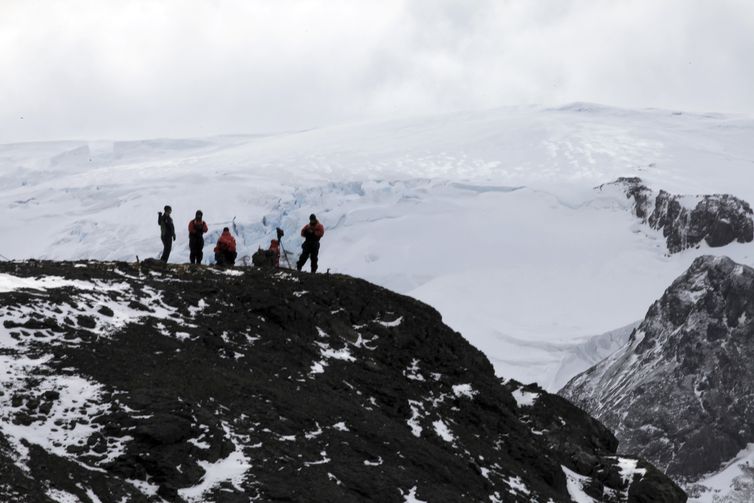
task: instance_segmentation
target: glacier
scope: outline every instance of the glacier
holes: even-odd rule
[[[363,123],[270,135],[233,135],[186,139],[151,139],[140,141],[84,140],[0,145],[0,204],[3,208],[1,255],[6,258],[129,260],[156,256],[161,248],[155,214],[166,204],[173,205],[178,237],[171,262],[188,261],[187,222],[201,208],[210,227],[204,257],[224,226],[232,227],[244,256],[269,243],[278,225],[285,230],[284,244],[289,252],[299,253],[298,231],[313,211],[328,228],[322,246],[320,270],[350,274],[423,300],[439,310],[448,324],[459,331],[492,360],[498,375],[539,384],[552,391],[624,343],[632,326],[673,279],[702,254],[726,254],[740,263],[753,265],[751,246],[736,243],[717,250],[704,246],[669,256],[661,235],[635,221],[626,197],[593,189],[620,176],[639,176],[651,187],[681,194],[726,193],[754,202],[754,144],[750,143],[754,122],[751,117],[658,110],[629,110],[578,102],[561,108],[515,107],[373,123]]]

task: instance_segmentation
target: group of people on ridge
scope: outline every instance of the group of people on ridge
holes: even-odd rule
[[[301,235],[304,239],[302,246],[302,252],[296,264],[297,270],[301,271],[307,260],[310,260],[311,272],[316,273],[318,266],[318,256],[320,245],[320,240],[324,234],[324,226],[317,220],[316,215],[310,214],[309,222],[301,229]],[[204,236],[208,231],[208,227],[203,218],[202,210],[197,210],[194,218],[188,223],[190,259],[191,264],[201,264],[203,258]],[[214,251],[216,264],[222,266],[233,266],[237,257],[236,242],[228,227],[225,227],[216,244]],[[166,263],[172,250],[172,245],[176,238],[171,206],[166,205],[163,212],[158,212],[158,223],[160,227],[163,250],[160,260]],[[272,239],[269,250],[274,256],[274,266],[279,268],[280,246],[279,240]]]

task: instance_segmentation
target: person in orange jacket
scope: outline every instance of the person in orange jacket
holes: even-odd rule
[[[203,213],[201,210],[197,210],[195,218],[190,221],[188,225],[190,256],[190,264],[201,264],[203,256],[204,239],[203,235],[209,231],[206,223],[203,219]]]
[[[317,219],[315,214],[310,215],[309,223],[302,228],[301,235],[304,239],[302,246],[302,253],[297,263],[297,270],[301,271],[307,260],[311,258],[311,272],[316,273],[318,266],[318,255],[320,247],[320,240],[323,236],[325,231],[324,227]]]
[[[215,254],[215,258],[217,265],[224,265],[233,266],[237,256],[236,247],[236,242],[234,238],[231,234],[229,228],[225,227],[214,249]]]
[[[275,268],[279,268],[280,255],[280,251],[279,240],[273,239],[270,243],[269,251],[273,252],[273,262]]]

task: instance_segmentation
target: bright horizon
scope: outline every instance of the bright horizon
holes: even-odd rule
[[[271,133],[336,125],[521,105],[555,106],[575,102],[590,102],[625,108],[656,108],[685,111],[754,114],[754,65],[749,61],[754,50],[754,4],[739,0],[724,0],[714,3],[692,0],[599,2],[595,0],[576,0],[532,2],[479,0],[459,7],[457,2],[420,0],[350,1],[285,0],[273,3],[256,0],[136,0],[129,2],[74,0],[69,2],[4,0],[0,5],[0,71],[7,77],[0,81],[0,143],[76,139],[130,139]]]

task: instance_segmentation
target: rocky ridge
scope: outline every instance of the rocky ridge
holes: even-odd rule
[[[685,501],[684,492],[649,464],[636,458],[616,455],[617,440],[605,427],[562,398],[513,381],[501,382],[484,356],[444,324],[436,311],[417,301],[349,277],[256,270],[221,270],[156,264],[24,262],[0,264],[0,359],[2,363],[0,406],[0,500],[21,502],[290,501],[450,501],[563,502],[590,497],[604,502]]]
[[[615,432],[624,451],[641,454],[679,481],[690,483],[718,470],[754,441],[754,336],[754,269],[736,263],[725,257],[704,256],[695,260],[689,269],[671,285],[660,299],[652,305],[642,323],[633,332],[627,345],[607,359],[571,380],[560,393],[595,416]]]
[[[674,195],[662,190],[656,192],[646,186],[639,177],[620,178],[614,182],[597,187],[601,191],[605,191],[617,189],[633,200],[633,213],[653,229],[661,231],[666,240],[668,250],[671,254],[695,247],[704,242],[711,247],[721,247],[734,242],[746,243],[754,240],[754,225],[752,208],[747,202],[728,194],[700,195]]]

